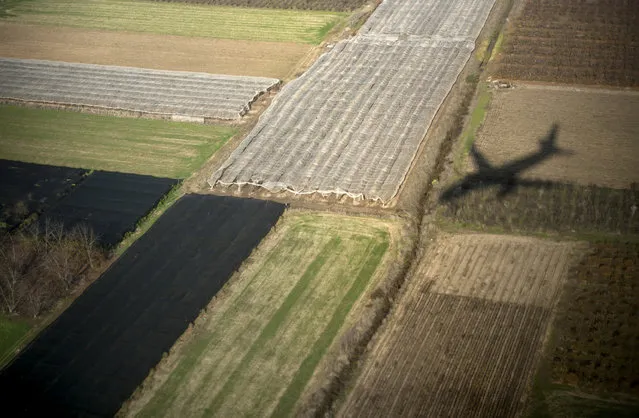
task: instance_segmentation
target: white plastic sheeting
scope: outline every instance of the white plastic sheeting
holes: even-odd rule
[[[154,70],[125,67],[70,63],[51,61],[0,58],[0,97],[27,101],[90,106],[112,109],[201,118],[236,119],[248,111],[249,105],[259,95],[278,83],[277,79],[254,77],[216,75],[200,73]]]
[[[297,194],[332,193],[387,202],[397,193],[432,120],[473,50],[474,42],[495,0],[419,1],[386,0],[376,11],[362,30],[362,35],[338,44],[328,53],[324,55],[300,78],[285,86],[253,130],[209,181],[210,185],[257,185],[272,191],[287,190]],[[430,26],[421,24],[428,20]]]

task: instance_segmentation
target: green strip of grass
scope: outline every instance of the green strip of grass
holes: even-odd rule
[[[214,6],[166,2],[151,2],[135,0],[96,0],[90,1],[62,0],[35,0],[17,3],[3,15],[7,20],[23,23],[120,31],[141,32],[185,36],[230,39],[319,44],[332,26],[346,17],[346,13],[291,10],[259,9]]]
[[[304,360],[285,392],[280,399],[278,404],[271,416],[275,417],[290,416],[295,405],[320,361],[337,335],[353,305],[366,288],[377,267],[390,245],[386,242],[376,244],[368,256],[356,279],[340,303],[327,326],[315,344],[311,352]]]
[[[62,111],[11,106],[0,106],[0,158],[33,163],[132,173],[174,178],[186,178],[196,170],[216,151],[236,133],[237,129],[226,126],[205,125],[145,119],[123,118]]]
[[[480,82],[478,86],[477,98],[476,105],[471,114],[469,124],[462,134],[463,144],[461,152],[455,160],[454,166],[456,171],[460,173],[464,172],[463,165],[475,140],[478,131],[485,119],[486,112],[490,103],[491,98],[491,94],[486,84],[481,82]]]
[[[15,351],[21,344],[32,327],[32,324],[27,321],[15,318],[10,318],[0,314],[0,367],[13,357]]]
[[[250,367],[252,360],[262,349],[268,340],[274,337],[282,324],[291,312],[298,300],[300,296],[306,289],[322,268],[332,253],[336,252],[342,240],[338,237],[334,237],[325,245],[321,252],[313,261],[309,266],[304,274],[296,284],[284,301],[262,330],[259,337],[253,344],[248,352],[244,357],[239,365],[228,378],[224,386],[211,402],[206,410],[206,415],[210,415],[220,407],[226,398],[232,391],[236,390],[235,384],[240,374]]]

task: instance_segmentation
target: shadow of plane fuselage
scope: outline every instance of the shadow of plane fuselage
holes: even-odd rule
[[[539,141],[540,148],[537,152],[507,163],[501,166],[493,166],[477,149],[473,143],[470,153],[476,163],[478,171],[470,174],[446,189],[440,196],[440,200],[447,201],[458,198],[475,189],[486,188],[494,186],[501,186],[497,196],[501,198],[512,192],[516,185],[533,186],[542,182],[519,179],[517,175],[550,157],[557,154],[571,154],[571,152],[558,148],[556,143],[559,126],[554,123],[545,138]]]

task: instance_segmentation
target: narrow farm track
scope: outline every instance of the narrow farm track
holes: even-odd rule
[[[572,250],[571,244],[546,242],[528,238],[482,235],[443,235],[430,248],[398,303],[395,311],[368,356],[353,389],[339,412],[340,416],[457,416],[479,417],[486,416],[515,416],[522,409],[522,399],[529,384],[560,288],[567,270]]]
[[[86,64],[77,64],[49,61],[0,58],[0,71],[4,75],[0,80],[0,97],[29,102],[89,106],[117,110],[136,111],[144,113],[219,119],[237,119],[247,112],[251,103],[260,95],[278,83],[278,79],[256,77],[217,75],[201,73],[179,72]]]
[[[475,47],[475,42],[493,5],[494,0],[464,0],[451,7],[449,2],[426,0],[412,0],[400,5],[394,1],[384,2],[373,14],[360,35],[338,44],[328,53],[323,56],[300,78],[286,85],[255,127],[228,159],[211,177],[210,184],[260,186],[275,192],[284,190],[297,194],[335,194],[387,202],[395,196],[434,117]]]

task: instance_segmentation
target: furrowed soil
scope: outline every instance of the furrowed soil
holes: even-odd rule
[[[527,170],[518,174],[519,178],[548,180],[614,188],[629,188],[632,183],[639,183],[639,122],[637,118],[639,107],[639,93],[593,89],[552,88],[544,86],[520,85],[513,89],[493,91],[488,113],[475,143],[478,150],[493,164],[499,166],[537,152],[540,146],[539,141],[545,139],[553,125],[557,125],[556,145],[567,153],[553,155]],[[473,169],[473,160],[469,158],[469,169]]]
[[[288,416],[294,413],[298,399],[311,379],[317,366],[350,317],[349,313],[385,269],[380,267],[389,247],[389,225],[386,221],[300,212],[286,214],[271,234],[195,324],[194,328],[155,371],[121,412],[127,416],[240,416],[251,414],[266,416]]]
[[[639,415],[639,327],[636,319],[639,308],[639,244],[618,241],[593,243],[588,254],[573,268],[567,280],[554,325],[552,343],[548,348],[546,356],[546,370],[538,376],[538,388],[530,408],[538,416],[603,416],[630,417]]]
[[[409,278],[393,312],[365,358],[361,373],[339,412],[339,416],[515,416],[523,410],[522,399],[531,381],[551,316],[573,252],[573,245],[516,237],[468,234],[452,235],[440,233],[435,242],[430,245],[415,273]]]
[[[231,137],[236,133],[237,129],[227,126],[205,125],[155,120],[123,118],[44,109],[37,109],[0,105],[0,158],[41,164],[132,173],[174,178],[185,178],[198,168]]]
[[[186,3],[231,6],[267,8],[306,10],[319,10],[342,11],[351,11],[367,3],[370,0],[168,0],[171,1]],[[165,0],[154,0],[157,1],[167,1]]]
[[[635,1],[619,0],[585,1],[579,0],[524,0],[522,9],[518,16],[511,20],[499,58],[496,76],[500,78],[570,83],[639,87],[639,30],[639,3]]]
[[[49,60],[95,64],[125,66],[166,70],[202,72],[218,74],[271,77],[281,79],[287,78],[293,70],[297,63],[310,53],[312,45],[288,42],[271,42],[219,39],[125,32],[105,31],[80,28],[47,26],[20,24],[0,21],[0,56],[13,58]]]

